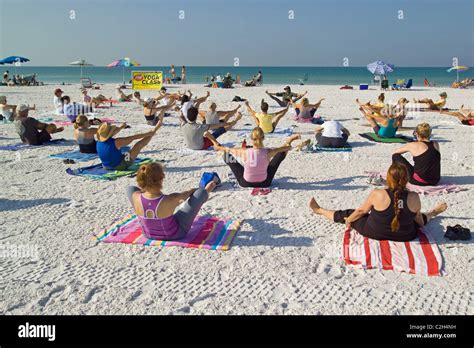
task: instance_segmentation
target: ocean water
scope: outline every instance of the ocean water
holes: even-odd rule
[[[234,77],[239,74],[242,82],[251,78],[258,70],[262,71],[264,78],[264,84],[298,84],[300,79],[307,75],[307,79],[304,83],[310,85],[355,85],[372,82],[372,74],[364,67],[195,67],[189,66],[187,70],[187,83],[205,83],[207,76],[230,73]],[[16,73],[22,75],[28,75],[36,73],[38,80],[47,84],[68,83],[78,83],[80,76],[80,68],[75,66],[57,67],[40,67],[28,66],[27,63],[21,66],[0,66],[0,71],[2,75],[5,70],[9,70],[10,74]],[[447,73],[447,67],[432,68],[408,67],[395,68],[393,73],[388,74],[389,82],[393,83],[398,79],[407,79],[412,78],[415,86],[422,86],[425,78],[437,86],[449,86],[456,78],[456,72]],[[91,78],[94,82],[103,83],[120,83],[122,79],[122,68],[95,67],[83,67],[83,76]],[[169,67],[151,66],[147,67],[125,68],[125,81],[130,80],[130,72],[139,70],[160,71],[169,77]],[[460,73],[460,79],[473,78],[473,70]],[[175,70],[179,76],[182,70],[178,66]]]

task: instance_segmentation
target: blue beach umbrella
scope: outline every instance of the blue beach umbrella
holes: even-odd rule
[[[367,69],[373,74],[376,75],[383,75],[388,73],[393,72],[394,65],[392,64],[386,63],[382,61],[376,61],[367,65]]]
[[[15,75],[16,73],[16,67],[18,63],[21,63],[30,61],[29,59],[24,57],[18,56],[10,56],[0,60],[0,64],[14,64],[15,66]]]

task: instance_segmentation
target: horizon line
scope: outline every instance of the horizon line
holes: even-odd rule
[[[221,65],[184,65],[187,67],[205,67],[228,68],[289,68],[367,68],[367,66],[313,66],[271,65],[245,65],[237,66],[229,65],[231,66]],[[33,65],[28,64],[24,65],[16,66],[17,68],[22,67],[80,67],[77,65]],[[449,68],[449,66],[395,66],[395,68]],[[172,66],[168,64],[166,65],[148,65],[132,66],[128,68],[153,67],[165,67]],[[84,66],[82,67],[89,68],[107,67],[107,65],[94,65],[90,66]],[[14,68],[15,67],[14,63],[9,65],[5,65],[0,67],[10,67]],[[183,65],[174,65],[178,68]],[[117,67],[111,67],[112,69]]]

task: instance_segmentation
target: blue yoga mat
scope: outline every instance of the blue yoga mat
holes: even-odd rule
[[[32,145],[21,143],[6,145],[0,145],[0,150],[10,151],[14,151],[19,150],[26,148],[36,148],[46,146],[50,146],[59,144],[66,143],[66,139],[54,139],[40,145]]]
[[[277,128],[274,132],[265,134],[265,138],[286,137],[291,136],[293,133],[293,128]],[[239,137],[249,137],[254,127],[250,128],[244,128],[237,133],[238,138]]]

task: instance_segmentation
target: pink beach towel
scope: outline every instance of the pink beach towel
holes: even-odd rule
[[[66,126],[73,125],[73,122],[69,121],[61,120],[55,120],[51,122],[59,126]],[[102,117],[99,119],[103,122],[110,123],[116,123],[118,122],[111,118]]]
[[[431,196],[446,194],[451,193],[458,192],[462,190],[460,186],[452,183],[446,183],[440,182],[437,186],[420,186],[409,183],[407,185],[407,189],[410,191],[415,192],[422,195]],[[386,179],[386,172],[374,171],[367,171],[364,173],[368,174],[369,178],[373,178],[378,177],[384,180],[384,184]]]
[[[299,123],[312,123],[312,120],[315,119],[321,119],[321,117],[319,116],[314,116],[311,118],[306,118],[308,119],[302,118],[299,117],[299,116],[295,116],[294,115],[293,120]]]
[[[120,243],[167,247],[176,246],[187,248],[195,248],[213,250],[229,250],[232,242],[240,225],[240,220],[234,219],[222,219],[211,217],[205,217],[199,216],[195,219],[189,232],[183,239],[171,241],[154,240],[146,238],[143,234],[136,215],[129,215],[124,219],[116,223],[111,227],[100,234],[93,237],[97,240],[106,243]]]
[[[437,244],[427,231],[420,229],[418,231],[418,237],[414,240],[407,242],[396,242],[385,240],[374,240],[363,236],[356,231],[348,228],[344,233],[343,244],[343,257],[346,264],[351,265],[365,269],[371,269],[390,270],[426,276],[441,276],[442,258]]]

